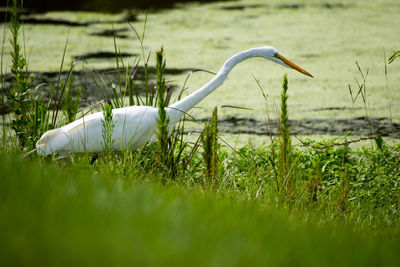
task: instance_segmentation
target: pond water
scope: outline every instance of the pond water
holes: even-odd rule
[[[43,0],[39,1],[35,0],[24,0],[24,4],[25,8],[32,9],[38,12],[56,11],[67,10],[72,10],[104,12],[119,12],[125,9],[150,9],[173,8],[177,3],[200,2],[197,0],[179,0],[181,1],[173,0],[115,0],[111,1],[105,0],[75,0],[61,1]],[[212,0],[202,0],[203,3],[212,2]]]
[[[131,26],[142,33],[147,12],[146,36],[143,49],[146,56],[151,50],[149,63],[153,68],[155,61],[154,52],[163,45],[167,60],[168,79],[175,88],[181,88],[191,69],[202,69],[217,72],[225,60],[239,51],[253,47],[268,45],[276,47],[282,54],[314,75],[312,79],[293,71],[260,59],[252,59],[238,65],[231,73],[223,86],[211,94],[190,113],[201,122],[207,119],[215,106],[228,105],[251,108],[247,110],[225,108],[220,110],[221,129],[237,136],[250,136],[261,136],[268,131],[266,116],[273,120],[277,118],[283,73],[289,73],[289,117],[294,131],[301,135],[342,134],[365,136],[370,132],[371,126],[382,133],[392,132],[392,137],[399,138],[400,126],[400,60],[388,65],[387,80],[384,74],[385,67],[384,48],[387,57],[399,47],[400,4],[398,0],[373,0],[311,1],[279,0],[271,2],[252,0],[179,4],[179,8],[174,8],[149,12],[137,9],[135,19],[128,24],[122,12],[110,13],[126,8],[140,8],[142,3],[144,8],[173,6],[176,2],[163,1],[160,5],[152,1],[83,1],[47,2],[43,5],[27,0],[25,7],[31,5],[38,10],[57,10],[62,9],[107,11],[107,13],[74,11],[52,11],[25,17],[24,30],[25,45],[29,60],[30,70],[34,71],[38,82],[47,81],[52,77],[57,77],[67,36],[66,65],[77,56],[86,60],[76,68],[76,76],[84,88],[92,82],[92,73],[100,73],[105,81],[99,85],[107,89],[116,77],[107,76],[115,67],[114,35],[118,49],[126,64],[135,64],[138,58],[143,65],[142,48]],[[212,75],[205,73],[197,73],[192,75],[186,85],[188,93],[195,91],[211,79]],[[366,83],[366,104],[360,95],[353,104],[349,90],[349,84],[355,96],[362,77],[355,62],[359,64],[364,75],[368,72]],[[10,65],[10,46],[7,40],[4,47],[4,65],[6,72]],[[258,79],[267,97],[268,107],[253,77]],[[88,90],[85,95],[90,102],[92,96],[101,98],[101,94]],[[137,87],[142,86],[138,79]]]

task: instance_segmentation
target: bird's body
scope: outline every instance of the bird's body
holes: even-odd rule
[[[62,127],[46,132],[37,143],[37,152],[42,155],[46,155],[58,152],[100,152],[104,150],[103,126],[104,116],[102,111],[86,116]],[[135,149],[143,145],[154,137],[157,127],[158,109],[150,106],[130,106],[112,110],[112,121],[114,125],[111,138],[113,148],[117,150],[131,149]],[[213,79],[201,88],[188,96],[166,108],[167,115],[171,122],[169,126],[170,130],[177,121],[187,112],[196,105],[209,94],[223,84],[229,73],[233,67],[245,59],[253,57],[263,57],[281,65],[295,69],[308,76],[312,77],[310,74],[280,55],[278,51],[272,47],[267,46],[265,47],[254,48],[238,53],[226,61],[221,69]]]
[[[99,112],[89,115],[57,129],[46,132],[37,143],[37,148],[45,154],[49,154],[55,151],[92,152],[100,152],[104,149],[103,140],[103,126],[104,116],[103,112]],[[158,111],[156,108],[147,106],[131,106],[112,110],[112,116],[114,124],[111,137],[113,149],[120,150],[131,148],[135,149],[141,146],[152,137],[153,130],[157,127],[156,119],[158,116]],[[52,150],[46,150],[47,148]]]

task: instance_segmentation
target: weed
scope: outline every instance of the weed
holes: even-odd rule
[[[113,147],[113,144],[112,137],[115,124],[113,121],[112,108],[112,106],[108,104],[105,104],[103,114],[104,118],[102,121],[102,128],[103,146],[103,150],[105,154],[110,154]]]
[[[146,58],[144,51],[144,43],[146,30],[147,20],[147,12],[145,17],[142,34],[140,35],[136,29],[129,23],[128,22],[129,25],[136,35],[139,41],[141,46],[142,58],[144,64],[145,84],[145,96],[146,98],[145,105],[150,106],[154,105],[153,104],[153,95],[150,91],[149,87],[148,68],[148,64],[150,56],[150,50]]]
[[[383,49],[384,57],[384,72],[386,84],[386,90],[388,103],[390,124],[391,128],[391,129],[389,130],[394,131],[393,122],[392,105],[392,98],[389,92],[390,92],[389,89],[388,72],[388,68],[386,58],[386,53],[385,49]],[[400,51],[399,52],[400,54]]]
[[[183,141],[184,133],[185,115],[179,122],[171,122],[167,112],[167,107],[171,97],[172,91],[170,87],[167,87],[164,76],[166,61],[165,62],[163,47],[156,54],[156,67],[157,81],[155,98],[154,99],[151,93],[146,96],[152,98],[145,101],[148,102],[153,103],[158,107],[157,130],[156,135],[158,140],[157,147],[157,160],[159,165],[173,178],[175,178],[179,169],[183,175],[191,163],[191,162],[199,146],[197,141],[188,154],[184,153],[184,152],[188,147],[187,143]]]
[[[8,24],[4,23],[2,33],[3,31],[2,37],[3,35],[1,42],[2,42],[0,58],[0,85],[1,89],[0,102],[0,111],[2,115],[3,126],[5,121],[4,115],[6,112],[6,100],[7,102],[6,95],[7,97],[5,86],[5,77],[4,73],[7,71],[3,68],[7,68],[4,65],[4,53],[6,40],[6,36],[7,32],[6,29]],[[3,128],[3,138],[5,137],[4,126]],[[7,2],[7,9],[8,7],[8,0]],[[7,18],[7,11],[6,13],[6,20]],[[3,140],[3,144],[4,143],[4,139]]]
[[[218,143],[218,109],[216,106],[213,111],[212,115],[209,121],[205,123],[203,133],[202,131],[201,137],[203,146],[203,150],[202,154],[205,167],[204,171],[205,181],[212,184],[216,183],[218,179],[218,173],[219,159],[218,154],[219,150]]]
[[[394,51],[392,56],[390,56],[388,60],[389,64],[391,64],[396,58],[400,57],[400,50],[396,50],[398,51]]]
[[[157,126],[158,128],[157,135],[159,143],[159,151],[160,161],[164,166],[168,166],[168,157],[169,143],[168,145],[169,133],[168,126],[170,122],[169,118],[166,112],[166,103],[165,99],[166,93],[166,88],[164,75],[165,65],[165,61],[162,47],[161,50],[156,53],[156,57],[157,83],[157,99],[158,113]]]
[[[28,130],[29,118],[29,105],[28,101],[29,95],[29,87],[33,80],[33,76],[26,73],[26,61],[22,53],[19,41],[19,31],[21,26],[18,17],[19,8],[17,0],[13,0],[13,5],[11,19],[10,21],[11,25],[10,29],[11,33],[11,38],[10,42],[12,46],[12,50],[11,54],[12,60],[12,64],[11,71],[13,75],[13,88],[8,97],[11,108],[16,117],[12,120],[11,127],[15,132],[21,148],[28,144],[30,135]]]
[[[349,172],[349,165],[345,163],[344,171],[340,176],[340,180],[339,185],[337,189],[337,194],[335,204],[339,211],[343,213],[348,209],[349,202],[347,201],[351,190],[349,175],[348,170]]]
[[[68,78],[66,82],[67,83],[65,95],[62,104],[62,110],[64,111],[64,115],[66,119],[66,122],[69,123],[75,121],[79,108],[80,94],[81,96],[82,89],[75,90],[72,83],[72,71],[71,74]],[[72,98],[75,97],[75,99]],[[73,64],[75,63],[70,63]]]
[[[11,19],[11,37],[12,53],[11,51],[12,63],[11,72],[13,76],[13,87],[7,97],[14,115],[11,124],[11,129],[14,130],[18,140],[20,148],[34,149],[36,142],[42,134],[48,130],[50,126],[48,122],[49,118],[49,114],[50,100],[46,103],[38,91],[41,86],[37,86],[33,91],[30,87],[34,79],[32,74],[28,74],[27,63],[19,42],[19,32],[21,25],[18,18],[18,14],[20,7],[17,0],[13,0],[13,5]]]
[[[278,190],[287,197],[291,197],[293,193],[293,188],[294,184],[292,171],[293,166],[291,156],[291,141],[289,125],[288,112],[287,104],[288,94],[287,96],[288,84],[287,75],[285,74],[283,78],[282,92],[281,97],[281,106],[280,121],[279,128],[280,126],[279,151],[279,163]]]
[[[64,94],[69,81],[73,72],[73,69],[77,61],[75,61],[71,64],[66,80],[67,81],[63,83],[61,80],[61,75],[64,65],[64,61],[66,53],[68,42],[69,35],[68,33],[64,48],[61,62],[60,67],[57,84],[56,86],[56,90],[54,95],[56,104],[55,109],[52,116],[51,123],[51,128],[55,128],[59,112],[62,106]]]

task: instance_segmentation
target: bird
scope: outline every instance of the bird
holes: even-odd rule
[[[103,128],[104,116],[103,112],[98,112],[83,117],[62,127],[50,130],[43,134],[36,144],[36,150],[38,154],[44,156],[56,153],[95,152],[102,152],[104,148]],[[227,59],[217,74],[207,83],[199,89],[180,100],[174,103],[166,108],[166,113],[169,118],[170,123],[168,127],[170,133],[174,125],[177,122],[189,111],[212,92],[221,86],[227,78],[229,73],[236,65],[245,60],[250,58],[259,57],[269,60],[285,67],[296,70],[305,75],[314,78],[311,74],[286,58],[276,48],[269,46],[263,46],[242,51]],[[135,150],[154,139],[157,130],[158,108],[149,106],[134,106],[112,109],[112,122],[114,126],[112,131],[111,138],[112,149],[123,151],[125,149]]]

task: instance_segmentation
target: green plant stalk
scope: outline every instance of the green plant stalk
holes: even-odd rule
[[[122,86],[121,81],[119,82],[120,102],[120,106],[124,108],[125,104],[124,100],[127,96],[128,98],[128,105],[130,106],[135,105],[134,99],[133,96],[133,80],[135,73],[137,69],[137,64],[133,66],[125,65],[123,57],[122,57],[120,51],[119,54],[119,59],[121,62],[121,68],[124,74],[124,87],[122,91]]]
[[[375,131],[371,116],[371,111],[367,97],[367,84],[366,82],[368,77],[369,71],[368,67],[364,75],[364,73],[361,68],[358,62],[356,60],[356,65],[360,74],[362,79],[362,83],[358,82],[357,78],[356,80],[357,84],[362,97],[363,104],[364,106],[365,116],[370,126],[371,133],[370,134],[375,137]],[[372,139],[371,141],[371,147],[373,144]]]
[[[4,60],[3,62],[5,46],[6,38],[6,32],[7,24],[5,23],[4,22],[3,27],[2,44],[0,58],[0,84],[2,93],[1,96],[1,104],[0,108],[2,109],[5,108],[6,95],[5,84],[5,74],[4,76],[5,70],[4,71],[3,66]],[[7,0],[7,4],[6,6],[8,9],[8,0]],[[3,123],[4,121],[4,114],[3,116]],[[3,112],[2,112],[3,114],[5,113]],[[7,17],[7,12],[6,15]]]
[[[10,30],[11,34],[10,44],[11,42],[12,49],[11,53],[12,61],[11,71],[14,77],[13,88],[11,92],[8,97],[12,109],[16,115],[14,120],[12,121],[11,128],[15,131],[21,146],[25,144],[25,139],[24,135],[22,131],[22,126],[20,122],[24,120],[24,113],[22,103],[24,99],[25,94],[20,89],[24,89],[23,84],[21,84],[21,75],[23,68],[25,64],[20,51],[21,51],[20,45],[18,40],[20,25],[18,18],[18,12],[19,8],[16,0],[13,0],[13,4],[11,18],[10,22],[11,24]]]
[[[393,121],[392,108],[392,98],[390,94],[388,76],[388,68],[386,60],[386,53],[385,49],[383,49],[384,55],[384,72],[386,84],[386,97],[388,100],[389,115],[390,123],[390,130],[393,131],[394,131]],[[400,55],[400,50],[399,53]]]
[[[145,81],[146,102],[146,105],[153,106],[153,94],[149,91],[151,90],[149,87],[148,68],[148,63],[150,55],[150,50],[147,57],[148,58],[145,58],[144,49],[144,45],[143,45],[145,37],[147,22],[147,14],[146,12],[142,35],[140,39],[142,52],[143,59],[144,63]]]
[[[136,70],[136,66],[135,65],[131,67],[132,68],[127,67],[125,71],[125,89],[124,96],[128,95],[129,104],[127,105],[131,106],[136,104],[135,103],[133,96],[133,88],[134,84],[133,84],[135,72]]]
[[[157,99],[158,113],[159,117],[157,120],[157,126],[158,128],[157,135],[159,143],[160,155],[160,160],[163,165],[166,166],[168,165],[168,137],[169,133],[168,132],[169,118],[166,113],[166,106],[165,102],[166,88],[164,74],[165,67],[166,63],[164,58],[163,49],[162,47],[161,50],[156,53],[156,57],[157,85]]]
[[[122,101],[122,97],[123,97],[121,93],[121,80],[120,73],[119,58],[119,54],[120,54],[117,47],[115,33],[113,36],[113,41],[114,47],[115,57],[117,68],[117,75],[119,88],[121,99],[121,103]],[[121,107],[120,102],[118,99],[115,89],[113,91],[114,96],[113,96],[116,101],[114,102],[116,108],[120,108]],[[114,26],[113,29],[114,31]]]
[[[11,69],[12,73],[16,76],[21,70],[24,66],[25,64],[21,54],[21,50],[20,45],[18,39],[19,35],[20,23],[18,19],[18,15],[19,9],[18,5],[17,0],[13,0],[13,5],[11,17],[11,29],[10,27],[11,35],[12,36],[10,42],[13,48],[11,52],[12,60],[12,65]]]
[[[72,77],[73,73],[71,73],[71,74],[66,82],[67,84],[65,95],[62,103],[62,107],[61,107],[64,112],[65,117],[67,123],[70,123],[74,121],[79,110],[79,105],[80,97],[82,90],[81,88],[75,91],[72,82]],[[72,99],[75,94],[75,100]],[[74,62],[70,63],[74,65]]]
[[[283,83],[282,88],[283,88],[281,96],[281,102],[280,125],[280,130],[279,153],[279,165],[280,169],[279,178],[279,186],[278,190],[281,190],[281,192],[287,191],[291,185],[290,177],[289,177],[291,166],[290,156],[291,152],[291,142],[289,126],[288,111],[287,103],[288,95],[287,96],[288,85],[287,74],[285,74],[283,78]]]
[[[184,123],[178,123],[178,126],[171,129],[169,128],[170,120],[166,112],[166,108],[168,104],[168,93],[165,81],[164,74],[166,62],[164,58],[163,49],[162,47],[161,50],[156,53],[156,58],[157,88],[156,97],[154,103],[158,108],[157,130],[156,134],[159,142],[157,144],[158,155],[157,159],[163,170],[167,170],[163,173],[171,176],[169,177],[175,178],[179,168],[183,173],[188,166],[185,162],[182,155],[186,147],[183,141],[183,127]]]
[[[55,98],[57,98],[60,89],[61,87],[61,90],[60,95],[56,104],[55,113],[54,111],[52,116],[51,123],[51,128],[55,128],[59,111],[61,109],[61,105],[63,101],[65,89],[67,84],[67,82],[63,83],[61,83],[61,78],[62,70],[64,65],[64,61],[66,53],[69,37],[69,31],[68,33],[64,47],[61,63],[59,73],[58,79],[56,87]],[[71,64],[71,65],[66,81],[68,81],[72,74],[73,68],[76,64]]]
[[[218,165],[219,163],[218,154],[218,109],[216,106],[208,123],[206,121],[203,132],[201,136],[203,147],[203,161],[205,165],[205,173],[206,181],[210,182],[211,184],[215,184],[217,180],[218,176]]]
[[[4,22],[3,29],[3,34],[1,51],[0,60],[0,78],[1,94],[1,98],[0,109],[2,112],[2,126],[3,124],[2,131],[2,144],[4,148],[6,145],[6,127],[4,127],[5,123],[5,114],[4,110],[6,109],[6,95],[5,82],[5,77],[4,72],[5,74],[6,70],[3,70],[3,66],[4,60],[3,62],[4,57],[4,53],[6,38],[6,28],[7,24],[5,23]],[[6,8],[8,8],[8,4],[9,4],[8,0],[7,1]]]
[[[148,63],[150,55],[150,51],[148,54],[147,58],[145,57],[144,48],[144,42],[146,30],[147,22],[147,13],[146,13],[143,27],[143,31],[141,35],[138,32],[130,23],[128,23],[131,28],[134,32],[136,36],[140,43],[142,54],[142,59],[144,64],[145,84],[145,105],[149,106],[153,106],[153,97],[151,92],[150,91],[148,77]],[[137,98],[137,104],[139,104],[139,100]]]
[[[18,17],[19,8],[17,0],[13,0],[13,5],[11,17],[11,25],[10,29],[11,33],[11,38],[10,42],[12,47],[11,55],[12,59],[12,64],[11,71],[13,75],[13,87],[8,96],[11,108],[15,116],[11,123],[11,127],[15,132],[21,148],[25,147],[27,145],[32,146],[29,141],[31,137],[29,123],[30,123],[29,116],[30,109],[29,96],[29,86],[33,81],[33,76],[29,75],[25,72],[26,66],[26,60],[21,51],[21,47],[18,40],[19,36],[20,24]]]
[[[400,50],[398,50],[393,52],[392,56],[389,57],[388,62],[390,65],[395,59],[400,57]]]
[[[112,105],[108,104],[106,104],[103,112],[104,120],[102,120],[102,128],[103,146],[105,154],[110,154],[112,150],[113,144],[112,140],[112,136],[115,125],[113,121],[112,109]]]
[[[123,59],[121,55],[121,53],[117,45],[114,26],[113,27],[113,32],[114,32],[113,36],[113,40],[115,56],[117,68],[118,87],[119,91],[119,99],[115,88],[113,91],[113,95],[115,106],[115,108],[120,108],[124,106],[124,101],[125,93],[122,92],[122,86],[121,73],[120,75],[121,70],[124,70],[125,76],[125,81],[127,76],[126,74],[126,70]],[[120,60],[122,65],[120,67]],[[127,86],[127,83],[125,83],[125,86]],[[126,89],[123,91],[126,92]]]

